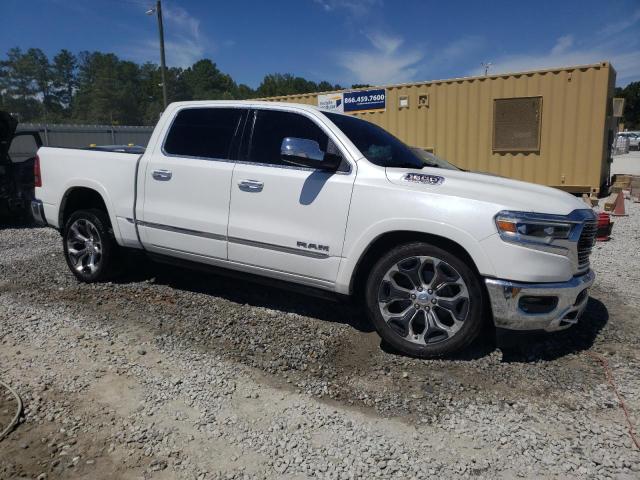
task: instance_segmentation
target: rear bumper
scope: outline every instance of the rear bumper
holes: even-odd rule
[[[31,212],[34,219],[36,223],[40,226],[46,226],[47,224],[42,201],[38,200],[31,200]]]
[[[495,327],[513,330],[534,330],[555,331],[567,328],[576,323],[586,307],[588,299],[588,289],[593,283],[595,279],[595,273],[591,269],[587,273],[573,278],[567,282],[555,283],[524,283],[495,279],[485,279],[492,309]],[[532,313],[530,307],[538,299],[547,302],[541,312]]]

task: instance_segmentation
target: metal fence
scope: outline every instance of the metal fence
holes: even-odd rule
[[[16,131],[36,131],[40,133],[44,146],[76,148],[83,148],[92,145],[123,145],[132,144],[146,147],[154,127],[150,126],[126,126],[92,125],[40,124],[20,123]],[[34,152],[34,147],[32,139],[25,137],[19,137],[14,140],[9,153],[14,161],[20,161],[33,156]]]

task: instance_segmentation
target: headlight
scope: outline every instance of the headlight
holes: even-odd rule
[[[580,222],[571,221],[565,216],[537,214],[525,212],[502,211],[496,215],[495,222],[498,232],[503,240],[513,242],[536,245],[551,245],[558,240],[569,240],[576,226]],[[566,244],[557,246],[563,248]],[[563,244],[566,242],[558,242]]]

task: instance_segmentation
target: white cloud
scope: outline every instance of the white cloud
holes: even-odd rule
[[[384,84],[393,83],[400,83],[431,78],[434,72],[452,65],[480,49],[485,45],[485,38],[478,36],[464,36],[440,47],[427,49],[423,47],[405,48],[405,43],[403,38],[399,36],[379,33],[365,34],[372,48],[338,53],[339,64],[349,71],[351,77],[346,80],[352,83]]]
[[[601,43],[594,46],[574,46],[574,40],[570,34],[559,38],[551,49],[547,52],[506,55],[492,60],[491,73],[504,73],[589,64],[605,61],[610,61],[616,70],[618,83],[622,84],[640,77],[640,50],[629,50],[628,44],[621,38],[613,42]],[[483,69],[480,65],[467,73],[474,76],[483,74]]]
[[[369,8],[382,5],[383,1],[381,0],[314,0],[314,2],[322,7],[325,11],[330,12],[339,9],[344,9],[355,15],[356,14],[367,14]]]
[[[163,8],[163,18],[168,24],[172,25],[180,31],[185,32],[193,39],[198,39],[200,36],[200,20],[190,15],[184,8],[175,6]]]
[[[573,46],[574,40],[572,35],[566,35],[559,38],[554,46],[551,51],[551,55],[561,55],[565,53]]]
[[[216,47],[201,30],[199,19],[193,16],[184,8],[176,5],[169,4],[163,7],[163,18],[165,26],[165,45],[167,66],[186,67],[190,66],[195,62],[203,58]],[[157,35],[144,40],[140,44],[129,46],[126,50],[126,55],[138,61],[151,61],[159,64],[159,48]],[[227,47],[233,45],[233,40],[228,40],[220,45]]]
[[[405,82],[413,79],[418,70],[417,65],[423,58],[423,54],[419,50],[409,49],[402,50],[403,38],[377,33],[366,35],[373,48],[365,50],[347,51],[339,54],[339,64],[349,71],[355,83],[362,83],[377,84]]]
[[[604,26],[598,33],[604,36],[610,36],[618,34],[626,30],[634,25],[640,21],[640,8],[632,14],[626,18],[615,22],[610,23]]]

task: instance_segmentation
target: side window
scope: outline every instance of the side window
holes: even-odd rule
[[[281,148],[282,140],[286,137],[294,137],[308,139],[318,142],[321,150],[327,152],[328,148],[335,150],[333,144],[329,145],[329,139],[319,126],[305,116],[295,113],[271,110],[257,110],[250,148],[246,160],[253,162],[280,165],[284,164],[281,159]]]
[[[239,128],[242,116],[245,110],[229,108],[191,108],[179,111],[174,120],[166,139],[164,146],[165,152],[172,155],[201,157],[219,159],[230,159],[234,136]]]

